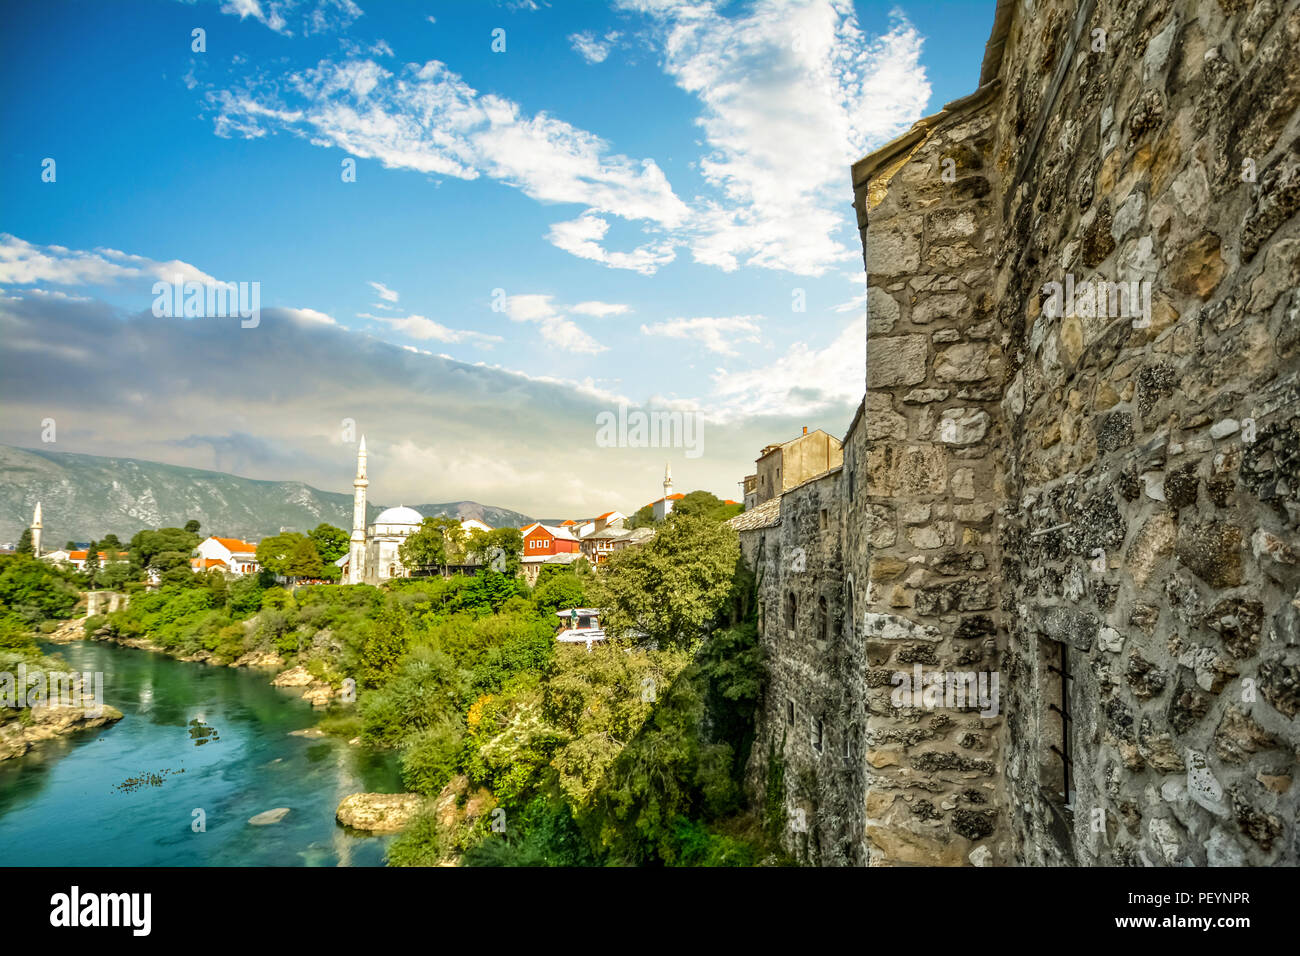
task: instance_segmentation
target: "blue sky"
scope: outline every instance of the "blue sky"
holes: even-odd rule
[[[45,416],[61,420],[57,450],[136,456],[345,489],[348,453],[337,423],[348,416],[369,436],[379,501],[474,499],[544,515],[634,508],[654,496],[665,460],[673,461],[679,491],[699,486],[730,497],[762,444],[792,436],[800,423],[842,434],[862,391],[863,279],[848,176],[850,162],[975,87],[994,3],[875,4],[803,0],[707,4],[660,0],[553,3],[381,3],[374,0],[144,0],[138,3],[41,3],[12,7],[1,39],[0,326],[6,414],[0,441],[34,447]],[[150,314],[152,282],[177,275],[260,283],[263,324],[249,329],[215,319],[159,319]],[[594,415],[622,404],[695,411],[705,421],[705,453],[687,458],[680,449],[596,448]],[[80,381],[96,395],[68,395],[67,380]],[[54,183],[40,177],[47,156],[56,162]],[[355,160],[356,182],[341,180],[346,159]],[[205,51],[192,50],[194,28],[204,29]]]

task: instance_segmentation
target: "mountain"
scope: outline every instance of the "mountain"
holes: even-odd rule
[[[323,491],[298,481],[266,481],[143,460],[57,452],[0,445],[0,545],[16,543],[30,521],[35,503],[41,500],[43,511],[43,550],[59,549],[68,540],[84,541],[112,532],[124,541],[143,528],[182,526],[190,519],[200,520],[203,532],[256,540],[284,529],[306,532],[323,522],[351,529],[352,494]],[[468,501],[413,506],[423,515],[476,518],[493,527],[523,526],[532,520],[518,512]],[[368,520],[372,520],[386,505],[368,503]]]

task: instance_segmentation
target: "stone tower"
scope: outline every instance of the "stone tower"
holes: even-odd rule
[[[663,485],[665,500],[672,495],[672,481],[670,464],[666,462],[665,469],[665,473]]]
[[[41,554],[42,514],[41,503],[38,501],[35,507],[32,525],[31,525],[33,553],[35,557],[39,558]]]
[[[366,490],[368,486],[367,471],[367,454],[364,434],[360,440],[357,459],[357,469],[354,481],[354,508],[353,527],[350,542],[350,550],[348,584],[362,583],[366,559]]]

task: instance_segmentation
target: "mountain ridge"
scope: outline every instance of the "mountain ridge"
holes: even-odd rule
[[[202,533],[256,539],[284,530],[309,531],[322,521],[349,530],[352,522],[352,494],[320,490],[302,481],[253,479],[215,471],[132,458],[44,450],[0,444],[0,543],[16,543],[29,522],[37,499],[43,504],[43,550],[59,549],[67,540],[83,541],[113,532],[124,541],[143,528],[182,526],[190,519],[200,520]],[[426,517],[443,515],[480,520],[493,527],[522,527],[533,519],[512,510],[468,500],[410,506]],[[389,505],[368,502],[368,522]]]

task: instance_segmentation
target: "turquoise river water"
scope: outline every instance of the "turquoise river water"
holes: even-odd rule
[[[355,791],[398,792],[402,788],[395,758],[336,738],[303,738],[290,732],[314,726],[319,715],[293,690],[270,687],[268,672],[180,662],[160,654],[103,643],[81,642],[43,648],[46,654],[59,654],[72,670],[104,673],[104,700],[124,713],[122,721],[38,745],[25,755],[0,762],[0,866],[287,866],[382,865],[386,839],[357,834],[338,825],[333,816],[340,799]],[[256,827],[247,821],[256,814],[284,806],[290,809],[280,822]],[[205,830],[196,830],[197,810],[203,811]]]

